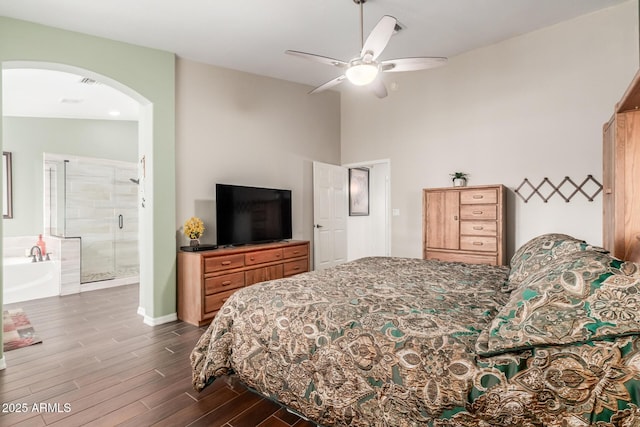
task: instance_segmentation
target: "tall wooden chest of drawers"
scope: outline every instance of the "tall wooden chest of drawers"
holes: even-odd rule
[[[506,214],[505,187],[501,185],[462,187],[423,189],[423,258],[496,265],[506,265],[505,242],[506,237],[505,218]]]
[[[264,281],[282,278],[309,271],[309,241],[291,241],[275,243],[243,246],[236,248],[228,248],[198,252],[178,252],[178,319],[199,326],[210,322],[226,300],[239,288]]]

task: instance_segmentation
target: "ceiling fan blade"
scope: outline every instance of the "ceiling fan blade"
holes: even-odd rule
[[[340,60],[328,57],[297,51],[292,50],[288,50],[284,53],[316,62],[324,63],[322,64],[328,65],[335,66],[340,68],[347,67],[348,63]]]
[[[385,98],[388,94],[386,87],[382,79],[381,79],[379,75],[373,82],[369,84],[369,87],[376,97],[381,98]]]
[[[361,53],[361,57],[364,57],[368,52],[372,55],[372,59],[375,60],[380,55],[387,45],[394,31],[397,20],[393,16],[384,15],[371,32],[364,44]]]
[[[413,71],[434,68],[446,64],[448,58],[440,57],[415,57],[411,58],[402,58],[383,61],[379,64],[383,72],[396,72]]]
[[[346,77],[345,75],[342,75],[338,77],[329,81],[318,87],[312,90],[309,94],[313,94],[316,93],[329,89],[332,87],[337,85],[347,78]]]

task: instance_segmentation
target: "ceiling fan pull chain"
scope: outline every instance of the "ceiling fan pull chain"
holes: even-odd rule
[[[364,45],[364,39],[363,20],[363,5],[365,1],[364,0],[360,0],[359,4],[360,6],[360,27],[361,45],[361,49],[363,49]]]

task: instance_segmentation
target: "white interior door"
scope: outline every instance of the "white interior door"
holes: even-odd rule
[[[348,198],[347,188],[348,174],[347,169],[339,166],[317,162],[313,162],[314,216],[314,268],[318,270],[335,266],[347,261],[347,234]]]

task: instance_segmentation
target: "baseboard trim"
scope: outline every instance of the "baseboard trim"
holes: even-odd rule
[[[144,323],[150,326],[156,326],[167,323],[173,322],[178,320],[177,313],[171,313],[171,314],[155,318],[150,317],[145,314],[144,317]]]
[[[144,307],[140,306],[139,305],[137,312],[138,315],[145,317],[146,315],[146,311]]]
[[[0,357],[0,370],[5,370],[7,368],[5,356],[3,355],[1,359]]]

